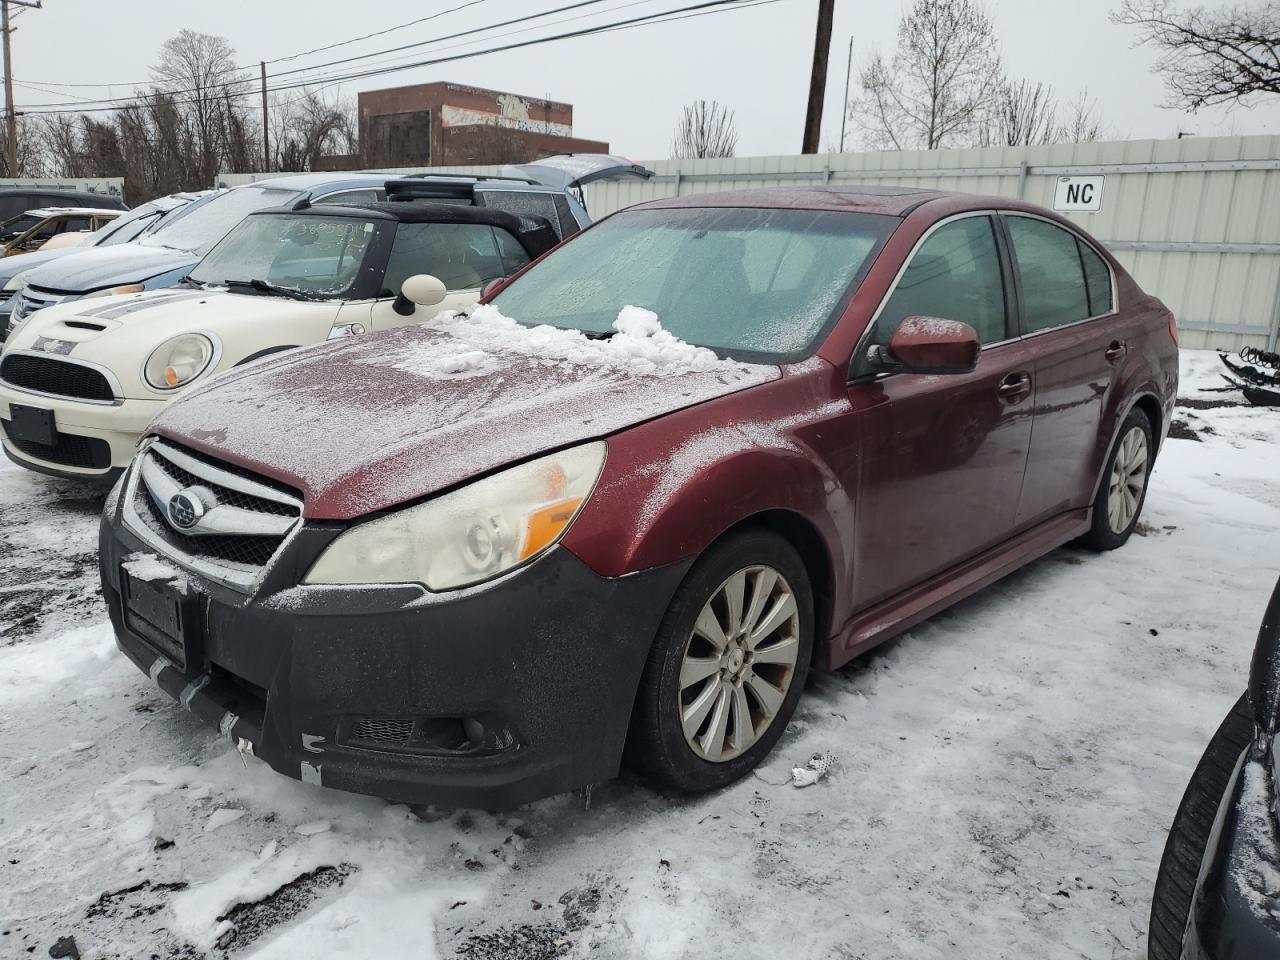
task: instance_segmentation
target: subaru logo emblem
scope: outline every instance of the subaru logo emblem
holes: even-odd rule
[[[176,528],[186,530],[196,525],[205,513],[205,507],[198,495],[188,489],[180,492],[171,497],[167,505],[167,513],[170,523]]]

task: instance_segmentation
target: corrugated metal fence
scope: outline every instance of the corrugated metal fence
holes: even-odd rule
[[[651,180],[588,185],[587,206],[596,218],[644,200],[705,192],[775,186],[876,184],[927,187],[1021,198],[1051,208],[1060,177],[1103,176],[1102,200],[1098,211],[1065,213],[1106,245],[1147,290],[1159,296],[1177,314],[1184,346],[1235,349],[1247,344],[1275,347],[1280,326],[1280,136],[1124,141],[1009,148],[834,154],[645,162],[656,174]],[[259,178],[254,175],[226,176],[227,184]],[[472,172],[494,172],[495,168],[476,168]]]

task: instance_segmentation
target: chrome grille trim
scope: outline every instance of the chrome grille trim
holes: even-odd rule
[[[138,454],[128,473],[121,501],[122,518],[126,527],[158,554],[209,580],[245,592],[252,592],[277,556],[285,549],[301,529],[302,501],[279,490],[210,464],[162,441],[153,441]],[[225,504],[213,505],[200,521],[204,526],[212,516],[217,527],[199,531],[174,528],[159,518],[167,516],[168,499],[185,488],[166,472],[159,459],[165,460],[206,483],[290,507],[295,512],[288,517]],[[201,555],[190,545],[234,542],[237,537],[280,539],[263,564],[249,563],[222,557]]]
[[[172,463],[201,479],[232,490],[280,503],[301,512],[303,504],[301,500],[284,493],[270,486],[251,480],[240,475],[214,466],[157,439],[149,448],[149,452],[160,455]]]
[[[182,532],[189,536],[235,535],[257,536],[285,536],[296,522],[296,518],[260,513],[219,503],[202,516],[198,525]],[[163,513],[171,498],[185,489],[162,470],[152,457],[144,456],[140,465],[142,480],[153,499]]]

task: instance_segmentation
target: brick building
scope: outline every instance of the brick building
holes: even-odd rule
[[[510,163],[528,162],[549,155],[567,153],[608,153],[609,144],[572,136],[573,107],[569,104],[445,82],[439,82],[358,93],[360,155],[350,159],[367,168]],[[328,158],[337,162],[347,158]]]

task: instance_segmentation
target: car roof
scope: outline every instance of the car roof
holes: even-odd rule
[[[281,189],[299,193],[332,187],[346,187],[357,188],[367,186],[380,186],[395,174],[373,172],[357,174],[353,173],[309,173],[263,179],[240,185],[232,189],[251,186],[268,189]]]
[[[519,218],[499,209],[464,204],[441,202],[394,200],[356,204],[317,204],[297,207],[289,206],[266,208],[251,212],[248,216],[278,215],[342,217],[369,219],[386,219],[412,223],[429,222],[470,222],[489,223],[507,226],[515,223],[518,230]]]
[[[25,211],[24,215],[51,217],[63,215],[104,215],[118,216],[124,212],[118,209],[110,208],[77,207],[72,206],[62,206],[58,207],[51,207],[37,208]]]
[[[867,213],[903,217],[921,204],[934,200],[952,197],[969,197],[961,193],[920,188],[860,185],[832,187],[792,187],[718,192],[663,199],[642,203],[630,209],[730,207],[825,210]]]

